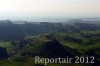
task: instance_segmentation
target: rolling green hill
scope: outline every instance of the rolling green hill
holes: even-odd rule
[[[73,57],[77,56],[81,57],[82,56],[86,57],[89,56],[89,57],[93,56],[95,57],[94,61],[96,62],[92,64],[78,63],[80,64],[71,63],[70,65],[69,63],[65,64],[59,64],[61,63],[53,64],[49,64],[46,66],[97,66],[100,62],[100,31],[97,25],[95,26],[96,28],[88,24],[89,25],[84,24],[80,24],[70,25],[64,25],[63,27],[59,26],[56,26],[58,25],[57,23],[52,32],[52,26],[54,26],[54,24],[50,23],[40,23],[42,24],[38,25],[36,23],[34,27],[36,27],[42,31],[42,29],[40,28],[43,27],[43,29],[46,29],[47,32],[43,31],[43,33],[40,33],[36,35],[32,35],[32,34],[34,31],[29,30],[29,33],[26,35],[25,33],[23,37],[24,39],[15,40],[11,40],[12,38],[9,40],[11,41],[0,41],[0,66],[44,66],[44,64],[35,64],[33,58],[34,60],[35,56],[39,56],[45,58],[54,58],[60,57],[62,58],[67,56],[76,59]],[[24,25],[23,25],[25,29],[26,31],[26,29],[25,25],[30,27],[31,28],[35,30],[33,27],[34,24],[24,24]],[[22,36],[24,32],[23,32],[17,37],[22,37]],[[45,28],[48,26],[49,25],[48,29]],[[5,38],[7,38],[3,36],[3,35],[1,36]],[[12,37],[14,35],[10,36]],[[37,27],[40,26],[41,26],[41,27]],[[28,27],[27,30],[29,29]],[[85,29],[88,28],[90,29]],[[50,33],[49,31],[50,28]],[[14,24],[13,26],[15,26]],[[18,24],[17,26],[19,26]],[[15,33],[16,31],[13,33]]]

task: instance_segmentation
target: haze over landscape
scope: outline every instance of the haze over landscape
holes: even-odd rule
[[[55,20],[55,18],[57,19],[61,18],[60,19],[72,18],[76,18],[79,17],[77,18],[88,17],[86,18],[95,17],[100,17],[99,15],[100,13],[100,0],[0,0],[0,20],[10,19],[11,20],[20,20],[35,21],[48,21],[52,20],[51,21]]]
[[[0,0],[0,66],[98,66],[100,63],[100,0]]]

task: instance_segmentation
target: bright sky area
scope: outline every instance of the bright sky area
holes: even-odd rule
[[[0,0],[0,19],[10,19],[19,20],[23,20],[25,19],[30,21],[37,18],[49,18],[51,17],[53,18],[62,17],[60,18],[65,17],[80,17],[78,16],[82,17],[80,16],[87,17],[100,17],[100,0]]]

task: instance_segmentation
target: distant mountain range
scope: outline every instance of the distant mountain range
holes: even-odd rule
[[[100,17],[91,17],[91,18],[52,18],[52,19],[44,18],[47,19],[47,21],[21,21],[21,20],[0,20],[0,22],[4,22],[5,23],[5,22],[11,22],[15,24],[25,24],[25,23],[40,23],[40,22],[51,22],[51,23],[70,23],[70,22],[74,22],[75,23],[75,22],[100,22]],[[52,19],[54,19],[52,20]],[[51,20],[51,21],[50,21]],[[54,20],[54,21],[53,21]]]
[[[56,23],[46,22],[32,22],[22,21],[18,21],[4,20],[0,20],[0,40],[22,40],[24,36],[31,35],[36,35],[49,33],[63,31],[74,31],[87,30],[91,30],[95,29],[93,30],[100,29],[100,21],[85,21],[81,19],[72,19],[67,22]]]

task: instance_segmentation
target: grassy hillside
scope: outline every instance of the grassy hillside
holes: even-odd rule
[[[60,32],[52,33],[44,35],[35,36],[31,37],[33,36],[27,36],[26,35],[25,40],[21,41],[5,42],[0,42],[0,46],[5,47],[7,49],[8,53],[10,56],[10,60],[7,60],[4,62],[1,61],[0,64],[2,66],[22,66],[20,65],[27,66],[34,66],[37,64],[34,64],[33,60],[30,58],[34,58],[35,54],[36,55],[44,57],[57,57],[61,56],[59,57],[71,56],[71,57],[75,56],[79,56],[83,55],[81,56],[90,55],[92,53],[93,53],[92,55],[96,56],[96,59],[99,60],[100,58],[100,50],[99,52],[100,46],[100,42],[97,40],[95,40],[96,38],[89,38],[92,37],[96,37],[98,38],[96,39],[100,39],[100,37],[96,35],[100,34],[99,33],[99,31],[95,32],[97,31],[92,32],[94,31],[82,31],[78,33],[77,33]],[[85,64],[48,64],[48,66],[63,66],[61,65],[66,66],[66,65],[71,66],[76,66],[74,65],[79,66],[77,65],[81,66],[85,66]],[[87,66],[91,66],[91,64],[87,64]],[[91,52],[92,51],[94,52]]]
[[[32,35],[34,31],[29,30],[29,32],[28,34],[24,34],[24,39],[18,40],[11,40],[12,38],[9,40],[11,41],[0,41],[0,66],[44,66],[44,64],[35,64],[33,59],[34,59],[35,56],[39,56],[45,58],[53,58],[60,57],[62,58],[68,56],[74,58],[76,56],[85,56],[83,57],[90,56],[94,56],[95,58],[95,63],[93,64],[89,64],[81,63],[77,64],[73,63],[69,64],[70,63],[62,64],[59,63],[55,64],[49,64],[46,66],[97,66],[100,61],[100,31],[98,25],[95,25],[96,28],[93,27],[93,23],[92,25],[88,24],[80,24],[80,23],[72,25],[66,25],[62,26],[61,24],[57,23],[58,24],[46,23],[42,23],[39,25],[39,24],[24,24],[25,32],[21,32],[23,33],[27,32],[28,30],[30,28],[27,28],[27,31],[26,30],[27,25],[29,26],[27,27],[33,28],[31,29],[37,30],[35,28],[36,28],[40,29],[42,30],[40,32],[44,29],[45,29],[42,34],[40,33],[36,35]],[[52,27],[53,25],[55,29],[54,28],[52,33]],[[18,35],[18,37],[22,37],[22,35]],[[49,25],[48,29],[45,28]],[[1,36],[5,38],[7,38],[3,36],[3,35]],[[33,25],[35,25],[34,28],[33,27]],[[37,26],[41,26],[42,27],[39,27]],[[14,24],[13,28],[15,26]],[[7,35],[9,34],[7,33],[6,33]],[[6,25],[1,25],[4,26]],[[85,29],[88,28],[90,29]],[[49,31],[50,28],[50,33]],[[10,25],[12,25],[11,23]],[[17,26],[19,26],[18,24]],[[16,31],[13,33],[15,33]],[[38,33],[38,31],[36,32]],[[21,25],[20,26],[21,28]],[[54,26],[55,25],[57,26]]]

